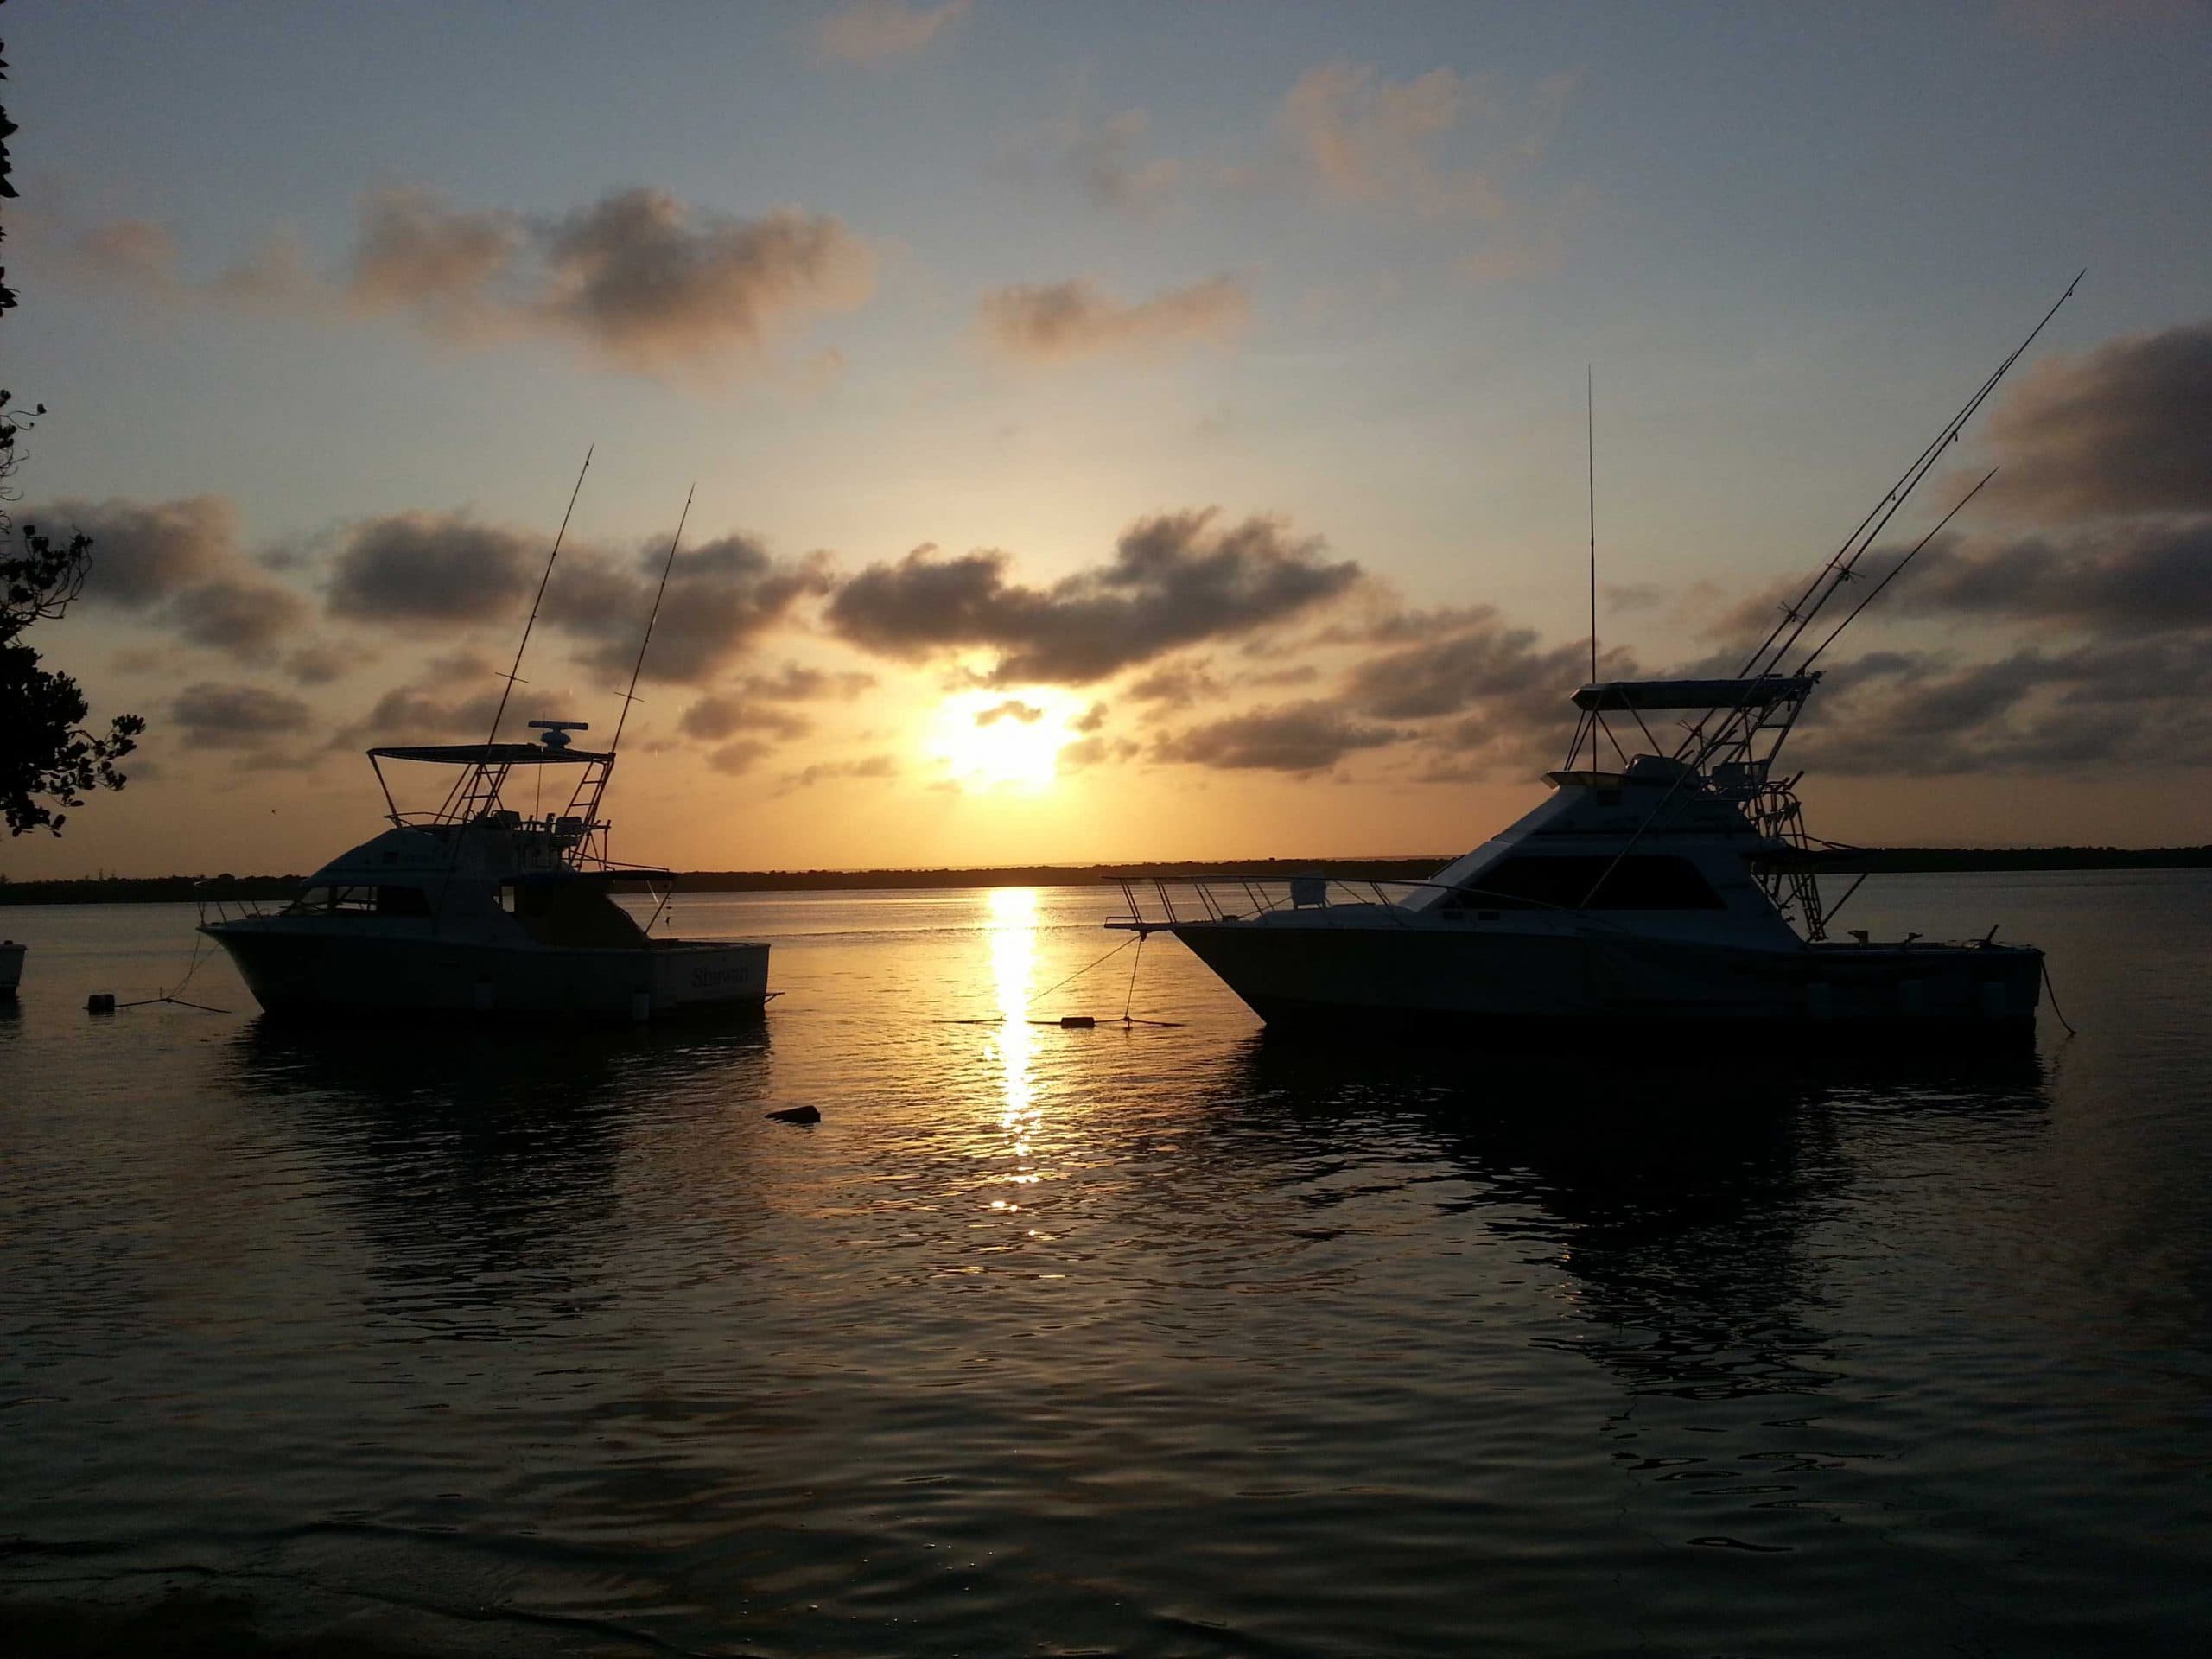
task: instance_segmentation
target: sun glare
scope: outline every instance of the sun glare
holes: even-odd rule
[[[933,718],[926,742],[930,757],[942,765],[954,781],[968,788],[1038,791],[1049,786],[1056,777],[1056,755],[1074,737],[1068,723],[1078,706],[1060,694],[1046,691],[1013,693],[973,691],[949,696]]]

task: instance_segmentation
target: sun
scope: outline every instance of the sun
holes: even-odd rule
[[[1050,786],[1056,777],[1058,753],[1074,737],[1069,723],[1079,706],[1063,694],[1046,689],[1015,692],[964,691],[948,697],[933,717],[925,740],[928,755],[944,767],[952,780],[966,787],[1036,791]]]

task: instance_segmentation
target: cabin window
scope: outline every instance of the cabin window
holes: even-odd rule
[[[375,913],[383,916],[427,918],[431,914],[427,895],[421,888],[402,886],[381,886],[373,889]]]
[[[1612,911],[1708,910],[1725,908],[1724,901],[1692,863],[1675,855],[1632,855],[1618,860],[1604,855],[1525,855],[1512,857],[1480,874],[1450,901],[1454,908],[1510,909],[1584,907]]]
[[[401,917],[429,917],[431,913],[427,894],[417,887],[347,884],[318,886],[308,889],[288,908],[290,914],[370,914]]]

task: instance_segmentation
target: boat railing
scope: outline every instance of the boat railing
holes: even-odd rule
[[[1122,893],[1127,910],[1107,919],[1108,928],[1143,932],[1185,923],[1245,920],[1281,910],[1340,913],[1327,919],[1349,925],[1354,907],[1370,917],[1379,907],[1402,925],[1405,912],[1385,887],[1418,887],[1430,884],[1332,877],[1315,874],[1269,879],[1201,875],[1111,878]]]
[[[1277,912],[1294,911],[1326,926],[1372,927],[1378,919],[1399,927],[1423,926],[1426,912],[1411,910],[1402,900],[1423,891],[1450,894],[1479,912],[1493,899],[1497,909],[1552,911],[1573,918],[1576,925],[1609,932],[1626,931],[1618,919],[1589,909],[1552,904],[1520,893],[1488,892],[1478,887],[1418,879],[1342,877],[1315,874],[1270,879],[1205,874],[1108,878],[1121,891],[1126,908],[1104,922],[1108,929],[1147,933],[1185,924],[1248,922]]]
[[[273,909],[258,899],[228,895],[219,895],[202,893],[194,895],[200,925],[257,919],[274,913],[283,906],[280,903]]]

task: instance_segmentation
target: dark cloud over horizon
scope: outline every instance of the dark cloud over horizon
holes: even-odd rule
[[[801,601],[826,594],[833,585],[826,560],[816,556],[793,563],[777,560],[756,538],[732,533],[677,553],[640,675],[647,682],[699,684],[715,677],[741,658],[759,639],[784,623]],[[608,556],[584,556],[557,569],[546,594],[546,619],[584,645],[579,660],[604,672],[626,675],[637,656],[665,557],[666,540],[648,541],[628,564]]]
[[[311,608],[301,595],[257,569],[241,551],[237,510],[226,497],[203,494],[162,502],[59,499],[22,515],[26,528],[61,539],[80,532],[92,539],[92,553],[82,598],[94,607],[110,607],[195,645],[256,665],[271,662],[307,626]]]
[[[457,629],[512,614],[517,616],[537,580],[541,551],[522,531],[477,521],[464,512],[435,513],[418,511],[385,515],[349,527],[334,563],[327,594],[328,608],[338,619],[404,628]]]
[[[1348,592],[1361,578],[1357,563],[1325,562],[1320,538],[1295,537],[1278,520],[1255,517],[1224,527],[1211,509],[1161,515],[1139,521],[1120,537],[1112,560],[1041,589],[1008,581],[1010,556],[990,550],[949,558],[926,545],[895,564],[874,564],[838,587],[825,612],[830,627],[851,643],[881,654],[911,660],[963,649],[988,649],[1000,654],[988,683],[1086,684],[1200,640],[1246,635],[1294,618]]]
[[[1279,707],[1262,708],[1207,722],[1155,740],[1151,752],[1154,760],[1227,770],[1263,770],[1300,775],[1327,770],[1352,753],[1390,746],[1408,734],[1400,728],[1361,723],[1332,703],[1314,700]]]
[[[1991,412],[1987,442],[2004,467],[1991,492],[1997,503],[2011,512],[2046,518],[2076,519],[2100,516],[2212,512],[2212,320],[2112,340],[2086,353],[2053,359],[2035,367]]]
[[[308,705],[298,697],[251,684],[199,682],[184,688],[169,703],[168,718],[195,744],[213,748],[251,748],[308,731],[313,717]]]

